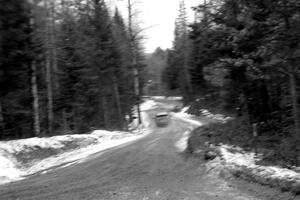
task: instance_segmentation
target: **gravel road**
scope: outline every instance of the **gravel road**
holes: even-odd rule
[[[3,200],[34,200],[70,200],[147,200],[239,200],[266,199],[261,197],[253,190],[247,190],[247,185],[241,188],[229,183],[222,179],[206,174],[204,161],[198,158],[188,158],[178,152],[175,144],[189,127],[188,123],[173,118],[168,127],[157,128],[152,121],[151,127],[153,133],[142,139],[133,143],[92,155],[86,162],[64,168],[56,169],[45,174],[36,174],[24,180],[6,185],[0,186],[0,199]],[[149,111],[148,113],[152,118],[155,111]]]

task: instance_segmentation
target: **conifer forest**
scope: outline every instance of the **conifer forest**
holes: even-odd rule
[[[0,200],[41,200],[45,199],[68,200],[225,200],[300,200],[300,0],[0,0]]]
[[[36,0],[30,1],[17,0],[9,1],[2,0],[0,7],[0,35],[1,41],[0,66],[0,92],[0,138],[7,139],[48,136],[64,133],[85,133],[95,128],[112,129],[125,129],[125,116],[132,116],[132,108],[136,101],[134,90],[133,68],[143,69],[143,55],[140,49],[139,39],[131,36],[127,25],[116,9],[114,13],[109,13],[105,2],[101,0],[87,1],[78,0],[72,1],[63,0],[59,1]],[[132,65],[132,54],[135,54],[136,64]]]

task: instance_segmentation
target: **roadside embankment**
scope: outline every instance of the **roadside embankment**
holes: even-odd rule
[[[141,131],[140,133],[114,132],[99,130],[89,134],[56,136],[45,138],[35,138],[6,141],[0,142],[0,184],[2,184],[22,179],[31,174],[39,172],[47,173],[48,168],[69,166],[83,161],[88,158],[88,156],[105,150],[114,147],[136,140],[145,136],[147,132]]]
[[[238,128],[239,134],[230,132],[230,128],[234,126],[239,126],[239,123],[234,121],[236,119],[232,119],[229,123],[213,123],[198,128],[192,131],[188,140],[188,145],[186,151],[196,156],[204,157],[208,150],[214,152],[218,157],[212,161],[208,161],[207,164],[208,171],[212,171],[221,176],[231,176],[240,178],[248,181],[257,183],[279,189],[282,191],[288,191],[297,196],[300,192],[300,174],[295,166],[294,169],[290,169],[274,165],[264,165],[260,162],[264,155],[260,154],[256,155],[251,147],[252,141],[247,131],[243,129],[243,126]],[[243,148],[242,148],[237,144],[243,144]]]

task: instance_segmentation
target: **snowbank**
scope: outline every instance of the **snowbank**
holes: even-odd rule
[[[152,100],[148,100],[146,101],[141,104],[140,103],[140,107],[141,111],[148,111],[146,110],[157,108],[158,105],[159,104]]]
[[[179,113],[175,113],[174,116],[183,120],[196,126],[201,126],[204,124],[198,121],[200,120],[195,120],[196,115],[192,115],[187,113],[190,108],[190,106],[187,106],[183,108],[182,109]],[[201,115],[205,116],[206,117],[214,120],[219,121],[223,123],[226,123],[227,121],[232,119],[232,117],[225,116],[221,114],[213,114],[207,110],[205,109],[201,109]]]
[[[171,100],[178,101],[183,100],[183,97],[171,96],[166,98],[169,100]]]
[[[188,139],[191,132],[191,130],[187,130],[178,141],[177,141],[175,145],[179,153],[180,152],[184,152],[186,150],[188,143]]]
[[[199,127],[197,126],[201,126],[204,124],[199,121],[194,119],[195,117],[196,116],[187,113],[185,112],[189,109],[189,105],[188,107],[184,107],[181,111],[177,113],[173,113],[173,117],[178,118],[191,124],[196,127],[193,128]]]
[[[142,131],[133,133],[121,132],[113,132],[98,130],[90,134],[57,136],[46,138],[34,138],[0,142],[0,184],[2,184],[22,179],[29,175],[57,166],[61,166],[65,164],[75,164],[79,162],[82,162],[87,159],[89,155],[130,142],[134,141],[143,137],[148,133]]]
[[[190,132],[191,134],[192,130],[198,127],[204,125],[198,120],[194,120],[195,116],[187,113],[185,112],[190,108],[188,107],[184,107],[180,112],[176,113],[172,113],[172,117],[174,117],[182,120],[190,124],[190,125],[187,131],[183,133],[183,134],[179,140],[177,141],[175,145],[178,151],[181,152],[185,151],[188,145],[188,139],[190,136]]]
[[[102,130],[97,130],[89,134],[67,135],[44,138],[35,138],[6,141],[0,142],[0,184],[6,183],[23,179],[30,174],[38,173],[45,173],[55,168],[66,167],[77,163],[86,161],[91,155],[113,147],[124,145],[147,136],[150,132],[149,126],[151,120],[148,115],[144,112],[141,112],[143,125],[137,125],[137,120],[133,123],[129,132],[113,132]],[[142,111],[152,109],[157,107],[156,101],[148,100],[141,104]]]
[[[134,113],[135,119],[129,125],[129,129],[131,132],[137,130],[143,129],[145,128],[149,128],[151,123],[151,119],[149,119],[149,116],[144,112],[146,111],[157,108],[159,104],[157,102],[147,99],[149,100],[147,100],[140,104],[141,116],[141,118],[142,124],[139,124],[138,121],[138,113],[136,107],[134,109]]]
[[[219,162],[219,167],[225,167],[225,169],[235,176],[240,177],[247,180],[256,182],[265,185],[278,188],[284,191],[290,191],[298,194],[300,191],[300,174],[292,170],[275,166],[265,166],[257,165],[255,162],[259,160],[253,152],[246,152],[239,148],[234,147],[226,145],[222,145],[218,148],[221,157],[223,160],[223,166]]]
[[[227,117],[221,114],[213,114],[207,110],[205,109],[201,109],[200,111],[203,116],[211,118],[215,120],[220,121],[223,123],[225,123],[229,120],[233,118],[227,116]]]
[[[283,191],[290,191],[296,194],[300,194],[300,173],[297,172],[290,169],[284,168],[277,166],[262,166],[255,163],[260,159],[252,152],[245,152],[242,148],[225,145],[221,144],[220,146],[214,147],[214,151],[221,156],[205,164],[208,172],[224,176],[228,176],[233,175],[251,181],[259,183],[263,185],[267,185],[272,187],[281,189]],[[233,118],[230,117],[226,117],[223,115],[210,113],[208,110],[202,109],[201,111],[202,115],[224,123]],[[177,117],[182,119],[195,125],[198,123],[202,124],[196,120],[192,120],[194,116],[186,113],[189,107],[184,107],[181,112],[174,115]],[[186,137],[186,133],[183,134],[183,138]],[[179,145],[181,141],[179,141],[178,144]]]
[[[166,99],[166,97],[164,96],[151,96],[150,98],[155,100],[159,100]]]
[[[167,96],[169,97],[165,96],[150,96],[151,99],[156,100],[161,100],[165,99],[175,101],[179,101],[183,100],[183,97],[179,96]]]

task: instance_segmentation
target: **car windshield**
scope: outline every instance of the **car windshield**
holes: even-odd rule
[[[160,113],[156,114],[156,117],[164,117],[168,116],[168,113]]]

